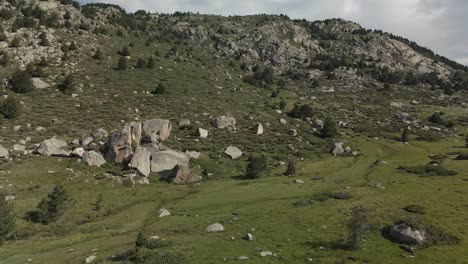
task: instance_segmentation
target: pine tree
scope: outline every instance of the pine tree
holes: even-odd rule
[[[147,63],[145,59],[141,58],[137,61],[136,68],[140,69],[144,69],[147,68]]]
[[[285,176],[291,176],[296,174],[296,165],[295,161],[291,161],[293,160],[289,161],[286,171],[284,173]]]
[[[33,87],[32,78],[31,74],[26,71],[17,70],[13,75],[10,80],[10,82],[11,90],[17,93],[26,93],[32,91]]]
[[[155,67],[155,61],[153,57],[151,55],[148,60],[147,67],[149,69],[154,69]]]
[[[36,208],[38,208],[37,217],[36,221],[44,224],[48,224],[55,221],[62,216],[66,209],[74,203],[73,199],[64,188],[62,185],[56,185],[51,193],[45,198],[43,198]]]
[[[410,131],[409,127],[408,127],[404,129],[401,137],[401,141],[405,143],[408,143],[409,141]]]
[[[98,48],[93,56],[93,59],[99,60],[103,60],[104,59],[104,55],[101,49],[99,48]]]
[[[251,160],[246,169],[246,177],[249,179],[253,179],[258,178],[264,173],[267,168],[267,163],[266,158],[262,157],[251,157],[250,160]]]
[[[332,138],[336,137],[338,133],[336,127],[336,123],[330,118],[328,118],[325,122],[323,127],[321,131],[321,136],[324,138]]]
[[[352,209],[351,216],[347,223],[349,235],[349,246],[354,250],[360,250],[362,246],[362,242],[368,230],[369,225],[369,221],[368,210],[360,206]]]
[[[118,60],[117,70],[126,70],[128,67],[128,59],[125,57],[120,57],[119,62]]]
[[[15,222],[16,220],[12,205],[7,202],[4,195],[0,193],[0,246],[15,230]]]

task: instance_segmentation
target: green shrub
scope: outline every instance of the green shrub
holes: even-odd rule
[[[103,60],[104,59],[104,55],[101,49],[99,48],[98,48],[93,56],[93,59],[99,60]]]
[[[62,92],[69,95],[73,93],[75,90],[76,89],[75,78],[73,74],[68,74],[60,84],[58,84],[57,88]]]
[[[136,68],[141,69],[146,69],[148,65],[147,61],[145,59],[141,58],[137,61]]]
[[[323,127],[320,132],[320,136],[323,138],[335,138],[338,134],[336,127],[336,123],[330,118],[327,118],[327,119],[325,122]]]
[[[267,161],[265,157],[252,157],[246,169],[246,173],[245,177],[249,179],[255,179],[261,177],[265,172],[267,168]]]
[[[2,102],[1,101],[0,108],[0,112],[3,116],[5,118],[9,119],[13,119],[19,116],[21,112],[21,105],[18,100],[12,97],[9,97]]]
[[[33,87],[32,78],[31,74],[25,71],[19,70],[17,70],[10,79],[9,83],[12,91],[13,91],[17,93],[27,93],[31,91],[32,91]]]
[[[352,196],[349,192],[339,191],[337,192],[332,193],[331,197],[334,199],[341,200],[348,200],[352,198]]]
[[[12,205],[7,202],[4,195],[0,193],[0,245],[2,245],[4,241],[10,237],[14,233],[16,225],[15,223],[16,219],[13,209]]]
[[[293,118],[300,118],[304,119],[307,118],[312,117],[314,113],[313,109],[310,105],[306,104],[296,104],[293,109],[289,112],[289,116]]]
[[[285,176],[291,176],[296,174],[296,162],[292,160],[290,161],[289,161],[286,171],[284,173]]]
[[[401,141],[405,143],[409,142],[410,130],[409,128],[405,128],[402,133],[401,140]]]
[[[423,206],[419,205],[410,205],[403,208],[403,209],[408,212],[418,214],[426,214],[426,210]]]
[[[457,171],[449,170],[445,168],[441,165],[436,166],[428,164],[429,165],[415,166],[399,166],[398,170],[413,174],[423,175],[424,176],[454,176],[458,174],[458,172]]]
[[[156,95],[160,95],[167,94],[168,92],[168,91],[165,85],[161,83],[162,84],[160,84],[156,87],[154,91],[152,91],[152,94]]]

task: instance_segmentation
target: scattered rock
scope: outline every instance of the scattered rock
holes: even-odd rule
[[[185,154],[186,154],[192,159],[197,159],[199,158],[201,154],[200,152],[192,151],[186,151]]]
[[[211,122],[213,126],[219,129],[230,128],[235,128],[236,123],[236,119],[228,115],[229,116],[227,116],[224,115],[217,118],[212,119],[212,122]]]
[[[224,231],[224,229],[223,225],[219,223],[214,223],[216,224],[213,224],[207,227],[206,230],[208,232],[220,232]]]
[[[240,158],[242,155],[243,154],[241,150],[236,147],[232,146],[229,146],[225,151],[224,153],[230,157],[234,160]]]
[[[179,128],[182,129],[190,127],[191,123],[190,120],[186,119],[183,119],[179,121]]]
[[[340,155],[346,152],[343,146],[345,144],[342,142],[336,142],[328,145],[328,146],[331,151],[329,152],[335,156]]]
[[[247,234],[244,238],[244,240],[251,241],[255,240],[254,239],[254,237],[251,233],[247,233]]]
[[[262,257],[272,256],[274,254],[270,251],[262,251],[258,254]]]
[[[208,136],[208,130],[201,128],[199,128],[198,131],[199,137],[202,138],[207,138]]]
[[[100,167],[106,163],[106,161],[103,156],[99,153],[94,151],[88,151],[90,152],[85,152],[82,157],[82,162],[90,166],[95,166]]]
[[[298,133],[296,129],[290,129],[289,132],[290,135],[294,137],[295,137],[299,134]]]
[[[16,144],[13,146],[13,150],[16,152],[24,152],[26,149],[27,148],[23,145]]]
[[[106,139],[109,135],[108,131],[105,130],[101,128],[97,128],[99,129],[95,129],[91,132],[91,136],[95,139],[93,140],[100,141]]]
[[[262,124],[261,123],[257,123],[254,128],[254,130],[257,136],[258,135],[262,135],[264,133],[264,129]]]
[[[170,216],[171,214],[168,210],[163,208],[164,209],[160,209],[159,212],[159,218],[166,217],[166,216]]]
[[[91,256],[90,256],[85,259],[85,263],[87,264],[91,263],[95,261],[96,257],[97,256],[93,255]]]
[[[51,139],[43,141],[36,150],[36,152],[42,155],[47,156],[63,156],[67,157],[71,155],[71,151],[63,149],[69,145],[64,141],[55,138],[51,138]]]
[[[9,151],[1,145],[0,146],[0,158],[4,159],[8,159],[9,157]]]
[[[280,124],[286,125],[287,124],[287,120],[283,118],[280,118],[279,120]]]
[[[303,180],[297,179],[293,182],[297,184],[304,184],[305,182]]]
[[[414,229],[405,223],[401,223],[403,224],[396,225],[391,227],[388,234],[391,238],[400,243],[404,244],[408,244],[410,245],[415,244],[422,245],[426,240],[426,235],[424,231],[422,231]]]
[[[39,89],[46,89],[50,87],[50,85],[42,80],[43,79],[37,78],[32,78],[32,83],[34,88]]]
[[[80,147],[76,148],[75,148],[72,153],[72,155],[76,156],[81,158],[81,156],[82,158],[85,152],[86,152],[84,148]]]

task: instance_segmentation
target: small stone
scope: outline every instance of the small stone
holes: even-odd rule
[[[209,232],[220,232],[224,231],[224,227],[220,223],[216,223],[214,224],[213,224],[206,228],[206,231]]]
[[[171,214],[168,210],[163,208],[164,209],[160,209],[159,212],[159,218],[166,217],[166,216],[170,216]]]

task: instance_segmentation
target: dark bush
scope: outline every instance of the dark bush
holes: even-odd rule
[[[341,200],[348,200],[352,198],[352,195],[350,193],[342,191],[340,191],[332,193],[331,197],[334,199]]]
[[[296,104],[293,109],[289,112],[289,116],[293,118],[300,118],[304,119],[310,117],[312,117],[314,113],[313,109],[310,105],[306,104]]]
[[[128,67],[128,59],[125,57],[120,57],[119,62],[118,60],[117,70],[126,70]]]
[[[21,114],[21,105],[18,100],[12,97],[9,97],[0,103],[0,112],[3,116],[5,118],[9,119],[13,119],[17,117]]]
[[[167,94],[168,92],[168,91],[165,85],[161,83],[162,84],[160,84],[156,87],[154,91],[152,91],[152,94],[156,95],[160,95]]]
[[[424,176],[454,176],[458,174],[458,172],[457,171],[449,170],[445,168],[441,165],[433,166],[435,165],[427,164],[429,165],[415,166],[399,166],[398,170],[413,174],[416,174]]]
[[[66,76],[60,84],[58,84],[58,89],[62,92],[69,95],[73,93],[75,91],[76,87],[75,78],[73,74],[70,74]]]
[[[267,161],[265,157],[252,157],[246,169],[246,173],[245,177],[249,179],[255,179],[261,177],[265,172],[267,168]]]
[[[146,69],[148,65],[147,61],[145,59],[141,58],[137,61],[136,68],[139,69]]]
[[[12,91],[16,92],[17,93],[26,93],[32,91],[33,88],[32,77],[28,72],[20,70],[17,70],[10,79],[9,83]]]
[[[323,138],[335,138],[338,134],[336,127],[336,123],[332,120],[333,119],[327,118],[325,122],[323,127],[320,132],[320,136]]]
[[[418,214],[426,214],[426,210],[423,206],[419,205],[410,205],[403,208],[403,209],[408,212]]]

